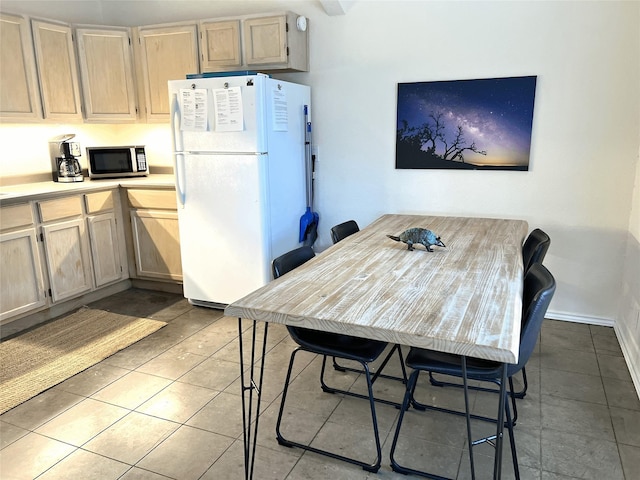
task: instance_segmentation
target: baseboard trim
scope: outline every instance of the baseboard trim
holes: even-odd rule
[[[87,304],[115,294],[131,288],[131,283],[128,278],[116,283],[106,286],[80,296],[45,307],[36,312],[25,315],[2,325],[0,329],[0,338],[3,340],[7,338],[39,325],[40,324],[66,314]]]
[[[157,281],[144,279],[139,279],[131,278],[131,283],[134,288],[138,288],[148,290],[159,291],[167,293],[173,293],[183,295],[183,287],[182,283],[170,282]]]
[[[632,351],[632,347],[638,348],[636,346],[631,344],[631,342],[626,340],[626,338],[617,326],[614,326],[614,330],[618,339],[622,352],[630,374],[639,399],[640,399],[640,366],[632,364],[634,363],[629,360],[635,357]]]
[[[612,319],[601,317],[597,317],[575,314],[571,314],[559,312],[548,310],[545,317],[553,320],[570,321],[568,322],[580,323],[603,326],[614,327],[615,321]]]

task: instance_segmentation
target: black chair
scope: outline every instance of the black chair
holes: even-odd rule
[[[380,370],[372,376],[369,369],[369,363],[374,361],[380,356],[387,346],[386,342],[366,339],[352,336],[297,327],[286,326],[292,338],[299,346],[292,352],[283,390],[281,403],[276,426],[278,444],[290,447],[297,447],[333,458],[361,466],[366,471],[377,472],[381,463],[381,447],[374,401],[379,401],[393,405],[400,405],[393,402],[374,398],[372,387]],[[323,391],[330,393],[339,393],[369,400],[373,425],[376,446],[377,458],[374,463],[369,463],[285,439],[280,432],[281,423],[295,357],[300,350],[318,354],[323,356],[320,380]],[[326,385],[324,377],[327,356],[356,361],[362,365],[368,388],[368,395],[332,388]],[[274,278],[278,278],[301,265],[315,256],[311,247],[303,246],[274,259],[272,269]]]
[[[532,231],[524,242],[522,251],[523,257],[524,272],[526,273],[531,266],[535,263],[543,263],[544,257],[545,257],[550,245],[550,237],[543,231],[537,228]]]
[[[550,238],[545,232],[540,229],[536,228],[529,234],[524,243],[522,251],[524,271],[525,275],[534,263],[538,263],[542,264],[550,245]],[[523,386],[521,390],[516,392],[511,384],[511,393],[512,399],[516,398],[521,399],[525,397],[528,387],[528,382],[525,365],[521,371],[523,379]],[[450,386],[450,383],[438,381],[430,373],[430,380],[433,385],[438,386]],[[514,425],[517,420],[517,410],[514,401],[513,405],[514,411]],[[486,391],[496,391],[491,389],[472,387],[477,390]],[[458,383],[454,386],[460,386]]]
[[[407,378],[406,369],[403,362],[401,346],[397,343],[389,352],[380,366],[377,371],[380,377],[400,381],[406,384]],[[359,227],[356,221],[352,220],[348,220],[331,228],[331,237],[334,245],[335,244],[351,235],[359,232]],[[402,373],[402,377],[393,376],[380,373],[391,357],[395,352],[398,352]],[[335,370],[343,372],[349,371],[357,373],[363,373],[362,370],[341,365],[333,357],[333,366]]]
[[[472,445],[495,440],[495,436],[475,441],[472,440],[470,422],[471,418],[496,422],[497,420],[470,414],[469,408],[467,379],[490,382],[500,385],[502,374],[502,364],[495,362],[417,348],[411,348],[406,360],[406,365],[414,369],[410,376],[391,448],[391,461],[393,470],[405,474],[410,473],[425,476],[429,478],[443,478],[431,474],[399,465],[394,458],[395,450],[405,411],[411,402],[412,406],[419,410],[429,409],[466,416],[467,421],[467,431],[472,478],[475,478]],[[542,264],[538,263],[531,266],[524,279],[523,300],[524,308],[518,364],[508,364],[506,374],[509,379],[524,367],[535,347],[544,317],[556,287],[554,278]],[[465,413],[461,412],[422,404],[416,401],[414,396],[418,377],[421,371],[425,371],[464,378]],[[507,398],[509,394],[505,387],[504,398],[500,400],[504,405],[506,417],[505,425],[509,431],[511,448],[515,477],[519,480],[519,472],[513,428],[513,422]],[[466,369],[466,379],[464,374]]]
[[[350,220],[343,223],[336,225],[331,228],[331,237],[334,244],[355,233],[359,232],[359,227],[355,220]]]
[[[550,238],[545,232],[540,229],[536,228],[528,236],[523,245],[523,262],[525,275],[534,263],[538,263],[542,264],[550,245]],[[528,380],[526,374],[526,368],[523,366],[521,373],[523,378],[523,387],[520,391],[516,392],[512,390],[512,397],[521,399],[525,397],[528,387]]]

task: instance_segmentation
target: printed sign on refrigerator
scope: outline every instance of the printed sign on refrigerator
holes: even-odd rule
[[[240,87],[231,87],[223,89],[217,89],[213,91],[214,96],[215,114],[215,130],[223,132],[241,131],[244,129],[242,95]]]
[[[272,91],[272,101],[273,131],[288,131],[288,118],[287,99],[286,92],[279,88]]]
[[[207,131],[207,125],[208,111],[207,102],[208,97],[206,89],[180,89],[180,107],[181,117],[180,128],[184,131]]]

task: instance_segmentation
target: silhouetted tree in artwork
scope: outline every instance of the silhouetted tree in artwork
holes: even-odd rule
[[[398,159],[403,156],[412,160],[409,162],[438,162],[445,161],[461,163],[465,163],[464,152],[470,151],[482,155],[487,155],[486,151],[480,150],[474,142],[468,144],[465,138],[462,125],[458,125],[454,136],[450,140],[446,137],[444,117],[442,111],[428,114],[428,121],[417,127],[408,125],[407,120],[402,120],[402,125],[397,131],[397,141],[396,146]]]
[[[481,155],[486,155],[487,151],[480,151],[474,141],[468,147],[465,144],[463,129],[461,125],[458,125],[456,135],[450,146],[444,137],[440,137],[445,147],[442,157],[445,160],[450,160],[455,161],[458,159],[464,164],[464,159],[463,152],[468,150]]]

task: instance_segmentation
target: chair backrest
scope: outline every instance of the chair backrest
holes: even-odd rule
[[[522,249],[524,270],[525,274],[534,263],[542,263],[550,245],[550,237],[545,232],[540,229],[536,228],[529,235],[525,241]]]
[[[274,259],[272,263],[272,272],[274,280],[300,266],[314,257],[315,253],[310,246],[302,246],[286,253]],[[293,340],[297,343],[301,345],[308,341],[307,336],[312,338],[318,333],[301,327],[294,327],[287,324],[287,329]]]
[[[272,263],[272,272],[274,279],[278,278],[303,264],[315,256],[313,249],[309,246],[302,246],[286,253],[274,259]]]
[[[359,232],[359,227],[356,221],[350,220],[343,223],[337,225],[331,228],[331,235],[333,243],[334,244],[355,233]]]
[[[526,273],[524,278],[523,297],[523,314],[520,341],[519,358],[518,364],[508,366],[508,375],[512,375],[519,371],[527,362],[535,347],[546,312],[556,289],[556,283],[552,274],[540,263],[534,263]]]

